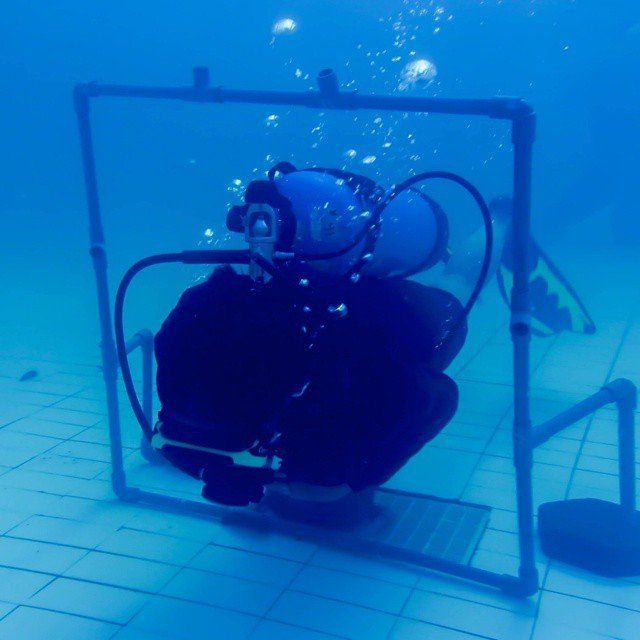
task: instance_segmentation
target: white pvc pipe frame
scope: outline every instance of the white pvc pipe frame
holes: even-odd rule
[[[329,542],[358,553],[392,558],[496,587],[522,597],[532,595],[540,588],[535,561],[532,480],[533,449],[550,437],[607,404],[616,403],[619,415],[620,479],[621,503],[625,509],[634,510],[636,502],[634,472],[634,412],[636,404],[636,388],[629,380],[612,381],[600,391],[542,425],[533,428],[530,416],[530,309],[527,252],[530,235],[530,217],[532,150],[535,134],[535,113],[525,101],[513,98],[463,99],[369,95],[340,91],[335,74],[326,68],[318,76],[318,91],[293,92],[225,89],[210,86],[207,68],[195,68],[193,85],[181,87],[153,87],[89,84],[76,85],[73,96],[79,129],[89,220],[90,250],[95,271],[101,334],[101,349],[108,410],[113,490],[120,499],[148,504],[158,508],[216,518],[226,522],[293,532],[292,524],[265,518],[249,510],[239,511],[143,490],[128,485],[123,463],[119,405],[117,389],[118,361],[113,332],[112,313],[107,276],[107,255],[101,215],[90,119],[90,100],[100,97],[179,100],[188,102],[219,103],[228,102],[296,106],[342,110],[365,109],[490,117],[511,122],[513,150],[513,193],[514,207],[512,231],[514,265],[510,328],[513,345],[513,374],[514,396],[513,444],[516,482],[519,549],[519,570],[516,576],[500,574],[340,533],[322,533],[303,525],[295,528],[298,534],[322,542]],[[143,355],[143,406],[149,422],[153,424],[153,335],[144,329],[127,343],[127,352],[140,348]]]

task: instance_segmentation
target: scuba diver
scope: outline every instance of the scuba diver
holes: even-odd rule
[[[262,501],[284,515],[303,512],[306,521],[340,513],[348,521],[371,511],[371,491],[387,481],[454,417],[458,404],[458,387],[445,371],[465,344],[468,316],[491,273],[502,273],[503,288],[509,272],[508,228],[512,205],[506,197],[494,200],[489,208],[475,187],[455,174],[429,171],[386,190],[365,177],[335,169],[298,169],[284,161],[269,171],[267,180],[257,180],[247,185],[244,204],[230,209],[226,224],[231,231],[243,234],[250,248],[248,274],[230,266],[217,267],[205,282],[187,289],[155,337],[158,392],[162,405],[156,426],[145,425],[141,411],[135,411],[154,448],[178,468],[203,482],[203,496],[213,502],[241,506]],[[478,206],[483,219],[481,251],[472,248],[474,235],[460,252],[449,251],[449,221],[441,206],[416,185],[429,178],[450,180],[467,190]],[[550,322],[561,308],[548,283],[534,297],[534,310],[552,333],[571,327],[565,320]],[[116,322],[123,376],[136,410],[119,317],[129,279],[118,291]],[[442,283],[426,285],[407,278],[444,264]],[[447,290],[446,279],[472,280],[466,301]],[[533,266],[548,262],[536,252]]]

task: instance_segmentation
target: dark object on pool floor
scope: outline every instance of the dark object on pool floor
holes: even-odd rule
[[[538,514],[538,529],[543,551],[550,557],[608,577],[622,577],[640,574],[640,512],[625,510],[619,504],[596,499],[588,498],[545,503],[540,506]]]
[[[30,380],[36,378],[39,374],[38,370],[34,369],[30,369],[26,371],[20,376],[19,381],[25,381]]]

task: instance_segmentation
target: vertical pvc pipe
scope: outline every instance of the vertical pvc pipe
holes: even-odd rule
[[[624,510],[631,512],[635,511],[636,505],[635,472],[635,448],[634,425],[634,410],[628,406],[619,407],[619,424],[618,428],[619,432],[619,467],[620,501]]]
[[[142,391],[142,408],[148,424],[153,426],[155,421],[153,406],[153,369],[154,347],[154,338],[152,332],[146,329],[141,331],[136,334],[140,337],[142,360],[142,374],[143,378]],[[163,458],[155,451],[147,437],[143,435],[140,442],[140,450],[143,457],[149,462],[158,464]]]
[[[141,338],[142,360],[143,390],[142,388],[143,404],[143,411],[149,424],[154,425],[153,404],[153,371],[154,341],[153,334],[147,330],[139,332]]]
[[[118,370],[116,350],[113,337],[107,271],[104,230],[102,226],[99,201],[89,113],[89,99],[77,88],[74,94],[74,102],[78,123],[85,185],[89,220],[90,254],[92,258],[96,281],[101,338],[101,350],[107,402],[112,470],[112,485],[115,493],[120,497],[126,497],[126,481],[123,463],[117,382]]]
[[[533,446],[529,391],[530,381],[530,308],[528,250],[530,237],[532,150],[535,133],[535,114],[528,109],[515,114],[512,125],[512,137],[514,148],[514,205],[512,229],[513,239],[513,287],[511,295],[511,332],[513,345],[514,407],[513,440],[515,466],[520,556],[519,576],[524,591],[534,593],[538,587],[538,577],[535,561],[532,482]]]
[[[620,379],[614,381],[605,387],[615,391],[618,414],[619,468],[620,503],[624,511],[633,517],[636,507],[635,453],[635,410],[637,406],[637,391],[635,385],[628,380]]]

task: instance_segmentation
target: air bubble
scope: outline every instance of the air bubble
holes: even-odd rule
[[[335,305],[328,305],[328,312],[332,315],[339,317],[345,317],[348,313],[348,309],[346,303],[342,303]]]
[[[419,58],[411,61],[405,65],[400,75],[400,79],[398,85],[398,90],[405,90],[427,86],[434,80],[437,75],[437,68],[433,61],[425,58]]]
[[[290,35],[296,32],[297,28],[297,23],[293,18],[285,17],[278,20],[273,24],[272,29],[272,34],[276,36],[285,35]]]

